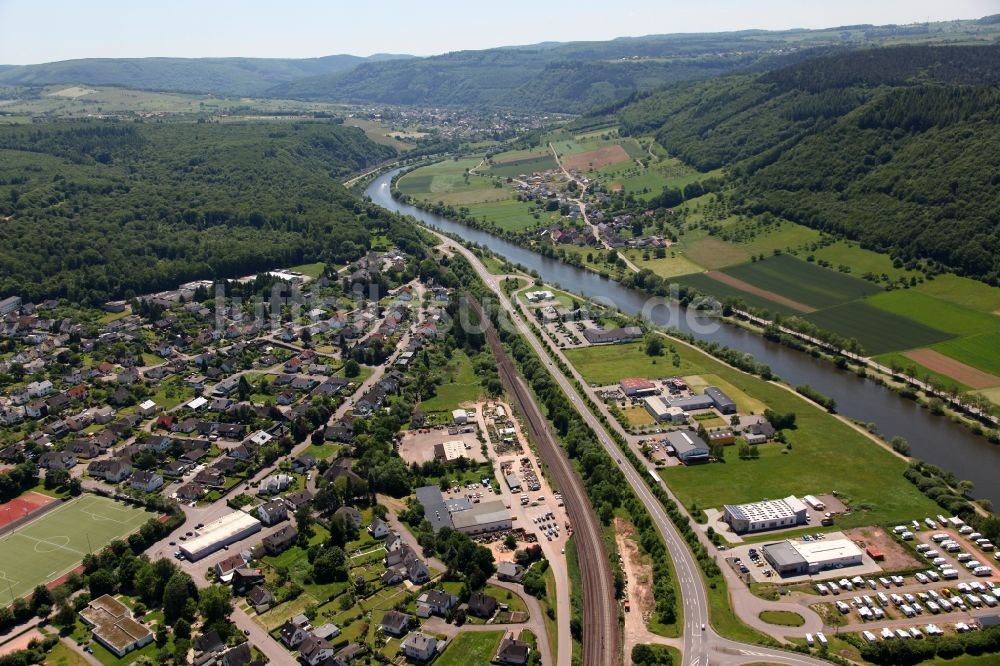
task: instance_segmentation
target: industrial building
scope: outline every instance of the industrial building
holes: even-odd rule
[[[440,443],[434,445],[434,456],[436,460],[441,460],[448,462],[467,456],[467,447],[464,441],[460,440],[453,440]]]
[[[474,505],[468,510],[453,512],[451,518],[455,529],[470,535],[475,535],[485,533],[510,529],[512,525],[511,514],[502,500],[495,500]]]
[[[681,398],[668,399],[666,402],[668,406],[678,407],[685,411],[695,411],[716,408],[721,414],[734,414],[737,410],[736,403],[722,391],[715,387],[707,387],[702,395],[697,395]]]
[[[863,561],[863,553],[859,547],[848,539],[836,539],[809,542],[788,540],[763,546],[762,551],[765,558],[779,575],[786,576],[815,574],[828,570],[860,565]]]
[[[712,399],[716,409],[723,414],[732,414],[736,413],[737,409],[736,403],[731,398],[718,388],[714,387],[707,387],[704,393]]]
[[[630,397],[651,395],[657,392],[656,386],[653,382],[640,378],[624,378],[620,380],[619,384],[625,396]]]
[[[794,495],[783,499],[775,500],[769,500],[739,505],[725,505],[723,519],[737,533],[748,533],[794,526],[804,524],[807,519],[807,506]]]
[[[466,424],[468,421],[468,415],[465,409],[458,408],[452,411],[453,423],[460,425]]]
[[[687,418],[683,409],[675,406],[670,406],[664,398],[657,396],[643,398],[643,403],[647,412],[658,422],[662,422],[669,421],[673,423],[682,423],[686,422]]]
[[[446,499],[437,486],[425,486],[416,489],[416,495],[424,509],[425,517],[431,524],[435,533],[445,526],[473,535],[502,530],[511,529],[511,513],[502,500],[495,500],[478,503],[473,503],[466,497]]]
[[[692,464],[708,462],[710,453],[708,445],[695,433],[683,431],[674,431],[666,434],[664,440],[673,450],[678,459],[687,464]]]
[[[207,525],[199,531],[197,536],[180,545],[180,552],[191,561],[195,561],[212,553],[225,546],[232,544],[258,532],[262,529],[261,522],[252,516],[241,511],[234,511]]]

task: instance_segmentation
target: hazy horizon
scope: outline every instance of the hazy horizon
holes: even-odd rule
[[[659,34],[827,28],[854,24],[897,24],[970,19],[1000,12],[1000,0],[957,0],[946,5],[930,0],[871,2],[855,0],[812,6],[790,0],[762,0],[751,3],[726,0],[691,2],[640,0],[610,11],[607,4],[584,0],[574,3],[570,17],[564,7],[513,0],[498,8],[446,1],[417,6],[400,0],[388,0],[364,7],[338,1],[302,0],[278,7],[262,1],[219,0],[208,4],[182,0],[165,7],[115,0],[78,4],[65,0],[0,0],[0,64],[21,65],[87,58],[209,58],[232,57],[265,58],[313,58],[341,54],[364,56],[386,53],[425,56],[449,52],[550,42],[595,41]]]

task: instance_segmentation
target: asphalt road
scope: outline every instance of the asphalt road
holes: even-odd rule
[[[715,664],[730,665],[764,662],[797,666],[821,666],[828,662],[796,653],[733,641],[717,634],[711,626],[707,593],[697,562],[659,502],[651,493],[641,475],[648,474],[648,470],[637,471],[622,454],[603,426],[584,404],[574,387],[562,373],[549,362],[547,353],[543,345],[519,316],[499,285],[499,279],[491,274],[473,253],[457,242],[431,230],[442,239],[445,245],[462,254],[470,263],[499,300],[514,324],[546,366],[553,379],[570,399],[582,419],[589,425],[612,458],[617,461],[627,481],[646,508],[671,554],[681,593],[684,613],[683,640],[683,664],[690,666]],[[601,663],[608,664],[617,662],[617,658]]]

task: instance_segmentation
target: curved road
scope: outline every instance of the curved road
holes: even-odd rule
[[[639,473],[621,454],[617,446],[603,426],[584,404],[574,387],[562,373],[550,363],[544,346],[519,316],[500,286],[498,281],[472,252],[456,241],[429,228],[424,228],[439,237],[446,246],[462,254],[494,293],[513,324],[530,345],[538,357],[545,362],[551,376],[569,398],[580,416],[592,429],[612,459],[621,460],[620,467],[626,479],[649,513],[673,559],[684,606],[683,649],[683,663],[688,666],[715,664],[732,665],[765,662],[795,666],[827,666],[825,661],[796,653],[739,642],[722,637],[714,631],[710,624],[708,599],[701,573],[693,555],[658,501],[651,493],[641,475],[649,473],[645,470]],[[617,663],[617,654],[615,659],[601,663]]]
[[[538,445],[539,451],[562,495],[574,531],[581,575],[584,606],[582,635],[583,661],[585,665],[602,666],[620,661],[618,615],[610,563],[598,520],[588,497],[565,452],[556,440],[531,393],[510,359],[490,321],[483,313],[478,303],[472,302],[480,317],[483,329],[497,362],[500,376],[524,415],[529,431]],[[559,657],[561,662],[569,656],[561,649]],[[568,613],[568,609],[560,609],[560,613]]]

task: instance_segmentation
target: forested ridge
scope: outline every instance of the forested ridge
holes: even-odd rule
[[[668,151],[703,171],[726,166],[736,182],[735,200],[751,211],[771,211],[799,223],[856,239],[865,246],[906,259],[924,259],[996,285],[1000,276],[1000,45],[978,46],[902,46],[828,55],[762,74],[734,76],[666,88],[617,111],[623,130],[635,134],[652,132]]]
[[[344,190],[335,179],[393,156],[394,150],[371,142],[360,130],[331,123],[121,123],[105,122],[66,122],[0,127],[0,295],[20,294],[25,300],[65,297],[75,302],[98,303],[107,299],[171,288],[187,280],[220,276],[233,277],[279,266],[322,260],[341,262],[356,258],[370,246],[371,233],[387,230],[402,242],[419,244],[411,229]]]

